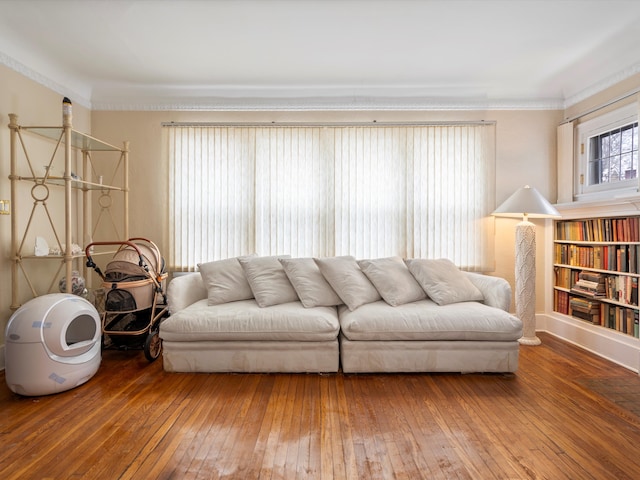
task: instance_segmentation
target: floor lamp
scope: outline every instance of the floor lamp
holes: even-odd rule
[[[527,220],[531,218],[560,218],[559,212],[534,188],[527,185],[521,188],[514,193],[491,214],[495,216],[523,218],[521,222],[516,225],[515,266],[515,276],[516,286],[515,291],[516,313],[523,323],[523,335],[518,341],[524,345],[538,345],[542,342],[536,335],[535,302],[535,255],[536,251],[535,232],[535,225]]]

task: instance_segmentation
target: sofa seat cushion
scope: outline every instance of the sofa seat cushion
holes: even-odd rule
[[[169,341],[212,341],[217,340],[240,341],[267,340],[292,341],[326,341],[336,339],[339,332],[339,324],[336,307],[324,307],[306,308],[298,301],[260,308],[254,299],[245,300],[210,306],[207,299],[203,299],[175,313],[162,322],[160,328],[160,338]]]
[[[518,318],[500,309],[477,302],[464,302],[440,306],[428,299],[393,307],[382,301],[364,305],[352,312],[343,306],[339,307],[339,316],[343,335],[349,340],[380,341],[415,340],[480,341],[514,341],[522,336],[522,323]]]

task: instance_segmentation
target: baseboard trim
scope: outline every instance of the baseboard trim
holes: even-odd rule
[[[546,332],[578,346],[595,354],[622,366],[636,373],[640,373],[640,340],[617,331],[588,323],[566,315],[553,313],[549,314],[536,314],[537,330]]]
[[[5,369],[5,345],[3,344],[1,345],[0,346],[0,371],[4,371]]]

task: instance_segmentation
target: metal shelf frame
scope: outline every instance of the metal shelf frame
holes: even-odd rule
[[[41,295],[34,286],[27,263],[40,260],[59,259],[61,263],[55,272],[46,293],[53,293],[58,275],[63,271],[66,279],[70,280],[73,273],[73,262],[85,255],[72,252],[73,240],[74,208],[81,202],[82,218],[80,223],[82,227],[82,239],[93,238],[100,224],[108,219],[121,240],[129,239],[129,142],[125,141],[122,147],[115,146],[73,129],[71,112],[63,110],[63,126],[20,126],[17,114],[9,114],[11,175],[11,202],[13,209],[11,224],[12,262],[12,309],[18,309],[21,299],[19,274],[22,273],[33,297]],[[25,243],[33,226],[34,214],[40,210],[44,211],[54,237],[61,254],[38,256],[26,251]],[[38,175],[29,153],[28,142],[25,137],[33,134],[52,146],[52,153],[45,166],[45,175]],[[24,215],[25,210],[19,208],[19,189],[30,184],[33,205],[26,225],[22,230],[18,223],[18,215]],[[49,204],[58,201],[50,197],[50,189],[63,189],[64,225],[56,225],[49,211]],[[111,175],[104,184],[102,176],[97,174],[92,152],[111,152],[108,162],[113,162],[107,171]],[[122,219],[117,221],[112,212],[113,196],[121,193],[123,206]],[[82,177],[76,176],[72,171],[74,154],[79,151],[82,155]],[[54,161],[63,155],[64,171],[62,177],[51,174]],[[92,200],[96,196],[100,210],[94,222],[92,218]],[[72,194],[73,190],[82,191],[81,200]],[[66,291],[71,294],[72,282],[66,281]],[[90,286],[85,265],[82,271]],[[104,159],[99,162],[104,171]],[[76,208],[76,222],[80,214]],[[21,175],[20,170],[29,172]]]

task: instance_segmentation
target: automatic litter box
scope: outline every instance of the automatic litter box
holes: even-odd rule
[[[17,394],[28,396],[48,395],[68,390],[87,382],[98,370],[101,360],[101,325],[99,313],[90,302],[76,295],[57,293],[37,297],[29,301],[14,312],[7,325],[5,339],[5,376],[8,387]]]

